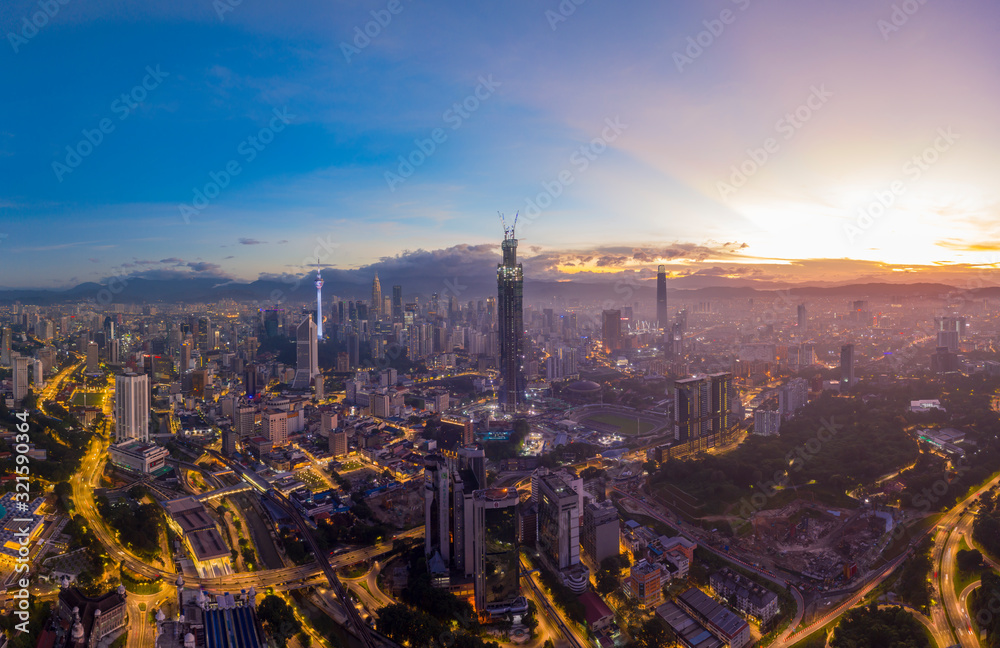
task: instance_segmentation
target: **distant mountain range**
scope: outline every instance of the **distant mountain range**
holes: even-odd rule
[[[23,289],[0,290],[0,303],[20,302],[26,304],[48,305],[92,300],[101,307],[110,303],[209,303],[227,299],[245,302],[307,302],[315,299],[315,288],[310,277],[304,277],[296,284],[279,280],[259,280],[243,283],[220,277],[163,279],[130,278],[112,281],[107,284],[84,283],[65,290]],[[678,288],[686,282],[680,279],[669,281],[668,298],[672,303],[714,299],[753,298],[769,299],[784,293],[790,298],[828,297],[889,299],[893,297],[950,299],[1000,297],[1000,286],[967,290],[939,283],[868,283],[837,285],[810,285],[788,286],[742,280],[739,285],[725,285]],[[527,302],[578,299],[584,302],[598,300],[624,304],[655,299],[655,283],[647,280],[630,282],[541,281],[525,279],[525,298]],[[417,295],[423,300],[436,292],[443,300],[455,295],[459,301],[477,300],[496,293],[495,277],[485,276],[436,280],[416,280],[403,277],[383,277],[381,281],[383,296],[391,295],[393,282],[402,285],[404,300],[409,302]],[[360,283],[354,276],[326,279],[323,291],[325,298],[336,296],[346,299],[370,299],[371,282]]]

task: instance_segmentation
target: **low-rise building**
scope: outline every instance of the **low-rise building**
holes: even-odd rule
[[[57,616],[69,626],[68,646],[79,646],[94,647],[100,645],[102,641],[125,628],[129,621],[127,612],[125,588],[120,585],[116,590],[99,597],[88,597],[75,587],[67,587],[60,590],[58,598]]]
[[[148,443],[138,439],[129,439],[113,444],[109,448],[110,462],[117,467],[133,472],[144,474],[154,473],[165,468],[170,455],[167,449],[152,443]]]
[[[669,601],[656,608],[656,614],[666,622],[676,636],[678,643],[687,648],[723,648],[724,643],[673,601]]]
[[[740,616],[717,602],[699,589],[691,588],[681,594],[677,599],[678,605],[705,627],[729,648],[743,648],[751,643],[752,637],[748,623]]]
[[[194,565],[200,576],[205,577],[228,575],[232,572],[230,551],[217,529],[214,521],[208,513],[203,504],[193,497],[188,496],[167,501],[162,504],[167,514],[168,523],[183,537],[194,560]]]
[[[762,623],[766,623],[776,616],[778,612],[778,595],[769,589],[734,571],[727,567],[711,575],[710,580],[710,586],[717,595],[725,599],[739,611],[756,618]]]
[[[659,565],[642,560],[630,567],[630,574],[626,579],[626,588],[630,595],[637,600],[640,608],[647,609],[654,608],[662,603],[663,568]]]

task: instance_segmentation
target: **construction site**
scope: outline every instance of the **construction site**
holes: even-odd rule
[[[895,521],[892,511],[877,511],[868,506],[855,509],[834,508],[799,499],[779,509],[757,511],[747,520],[751,531],[735,541],[735,546],[740,552],[760,557],[762,562],[772,563],[781,569],[799,574],[824,588],[848,583],[859,574],[863,574],[873,565],[888,542]]]

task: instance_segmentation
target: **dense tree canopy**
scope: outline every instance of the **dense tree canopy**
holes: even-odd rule
[[[830,644],[831,648],[931,648],[922,625],[908,612],[900,607],[894,607],[879,609],[874,604],[868,607],[856,608],[847,612],[835,629]]]

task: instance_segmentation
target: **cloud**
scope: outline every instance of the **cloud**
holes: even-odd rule
[[[263,244],[266,242],[251,238],[241,238],[237,241],[243,245],[258,245]]]
[[[217,264],[208,262],[189,262],[191,263],[185,264],[195,272],[199,273],[220,274],[221,272],[221,266]]]

